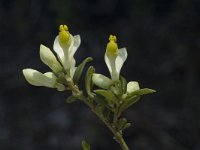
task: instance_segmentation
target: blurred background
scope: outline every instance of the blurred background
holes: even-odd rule
[[[79,64],[87,56],[95,57],[92,63],[96,68],[96,71],[108,75],[108,71],[103,58],[109,34],[113,34],[117,35],[119,47],[126,47],[128,52],[128,58],[122,70],[121,74],[129,80],[134,80],[139,82],[141,87],[148,87],[158,90],[156,94],[145,96],[124,114],[133,125],[124,132],[124,136],[131,150],[200,150],[200,36],[200,0],[194,0],[87,0],[83,1],[67,0],[46,0],[42,1],[38,0],[0,0],[0,77],[0,150],[81,150],[81,140],[84,139],[91,144],[92,150],[119,150],[118,144],[114,141],[111,133],[83,103],[77,102],[70,104],[66,104],[65,99],[71,94],[67,92],[60,92],[48,88],[31,86],[25,80],[22,74],[22,69],[29,67],[45,72],[49,70],[41,61],[39,57],[39,47],[41,43],[52,49],[55,36],[58,34],[58,28],[60,24],[67,24],[72,35],[80,34],[82,39],[82,44],[75,56]]]

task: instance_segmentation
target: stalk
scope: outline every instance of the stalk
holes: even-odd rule
[[[123,137],[122,132],[119,131],[109,122],[107,120],[103,115],[96,111],[95,107],[93,106],[83,94],[84,93],[80,90],[79,90],[78,86],[74,85],[73,80],[72,82],[71,78],[67,78],[67,84],[69,88],[72,92],[73,95],[77,97],[77,98],[81,100],[91,109],[93,113],[95,113],[98,118],[106,125],[109,130],[113,133],[114,137],[119,144],[121,146],[122,150],[129,150],[129,148],[125,141]]]

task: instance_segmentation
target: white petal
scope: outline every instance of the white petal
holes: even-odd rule
[[[112,69],[109,58],[108,57],[106,53],[105,53],[104,57],[105,61],[106,64],[111,75]]]
[[[77,67],[73,66],[70,68],[70,75],[72,79],[73,77]]]
[[[94,84],[100,87],[105,89],[109,89],[109,88],[113,82],[112,81],[111,79],[101,74],[97,74],[95,72],[92,76],[92,80]]]
[[[56,87],[58,91],[64,91],[65,90],[65,86],[63,84],[57,82],[55,83],[55,87]],[[44,74],[44,75],[52,79],[56,80],[57,78],[53,72],[47,72],[45,73]]]
[[[139,83],[135,81],[132,81],[128,83],[127,86],[127,93],[129,94],[135,91],[140,89],[139,84]]]
[[[59,59],[63,65],[64,67],[65,62],[64,64],[65,58],[63,49],[60,45],[59,40],[59,36],[60,35],[56,36],[56,39],[55,37],[53,48],[55,52],[56,52]]]
[[[53,72],[47,72],[43,74],[49,78],[53,78],[52,79],[56,80],[57,78]]]
[[[40,57],[44,64],[45,64],[50,67],[53,71],[57,73],[58,72],[62,71],[62,68],[60,64],[57,60],[53,53],[52,52],[49,48],[43,45],[40,45]]]
[[[81,43],[81,40],[80,35],[74,35],[76,36],[71,36],[71,39],[73,39],[73,43],[72,41],[70,48],[69,46],[69,54],[71,58],[72,58],[77,50]]]
[[[48,77],[50,76],[45,75],[38,71],[33,69],[23,69],[23,73],[25,77],[26,80],[31,84],[37,86],[44,86],[52,88],[55,88],[56,79],[54,78]]]
[[[116,66],[116,62],[115,64],[116,60],[116,56],[112,55],[109,55],[105,54],[104,58],[109,71],[111,76],[112,80],[115,81],[119,79],[119,74],[117,73]]]
[[[127,58],[127,52],[126,48],[122,48],[118,50],[118,55],[115,62],[116,68],[117,73],[120,74],[120,71],[124,63]]]

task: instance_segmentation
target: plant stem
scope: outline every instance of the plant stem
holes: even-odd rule
[[[129,149],[122,135],[123,134],[118,131],[108,122],[107,121],[104,117],[105,116],[103,116],[96,111],[91,104],[87,102],[87,98],[86,101],[84,98],[84,101],[91,109],[98,117],[111,131],[114,135],[115,138],[120,145],[122,149],[123,150],[129,150]]]
[[[113,123],[108,122],[106,118],[101,114],[97,112],[95,108],[88,100],[83,94],[84,93],[80,90],[79,90],[78,86],[74,85],[73,81],[68,78],[67,80],[67,84],[70,90],[71,90],[73,95],[77,96],[77,98],[78,98],[84,102],[87,106],[89,106],[93,113],[94,112],[97,116],[111,131],[113,133],[116,140],[120,145],[122,149],[123,150],[129,150],[129,149],[123,137],[122,132],[118,131],[112,124]]]

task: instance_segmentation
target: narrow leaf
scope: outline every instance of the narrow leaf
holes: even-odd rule
[[[85,79],[85,85],[86,91],[89,97],[92,97],[93,96],[91,91],[93,86],[92,79],[92,75],[95,71],[94,67],[92,66],[90,66],[87,71]]]
[[[93,93],[92,96],[93,94],[93,98],[92,99],[98,104],[103,105],[101,106],[106,106],[107,104],[107,102],[103,96],[99,95]]]
[[[125,118],[120,118],[117,122],[116,126],[118,130],[123,130],[123,129],[127,122],[127,119]]]
[[[105,110],[105,106],[101,105],[102,104],[97,104],[97,107],[96,105],[95,109],[99,114],[103,114],[103,113]]]
[[[133,97],[126,99],[122,105],[120,107],[119,112],[121,113],[131,106],[135,103],[140,99],[140,96],[133,96]]]
[[[77,67],[75,72],[73,78],[74,83],[77,84],[80,78],[84,68],[86,64],[87,63],[92,61],[93,59],[90,57],[87,58]]]
[[[120,76],[121,85],[123,93],[124,95],[126,93],[127,89],[127,80],[122,76]]]
[[[139,96],[147,94],[155,93],[156,91],[152,89],[146,88],[142,88],[144,89],[137,90],[129,94],[128,97],[137,96]]]
[[[126,123],[123,128],[122,130],[129,128],[131,125],[131,123]]]
[[[74,96],[69,96],[66,100],[67,103],[71,103],[77,100],[78,99]]]
[[[90,150],[90,146],[86,141],[82,141],[82,144],[83,150]]]
[[[95,90],[94,92],[98,94],[104,96],[102,97],[106,97],[105,98],[108,102],[110,104],[117,103],[118,101],[117,97],[110,91],[108,90]]]

